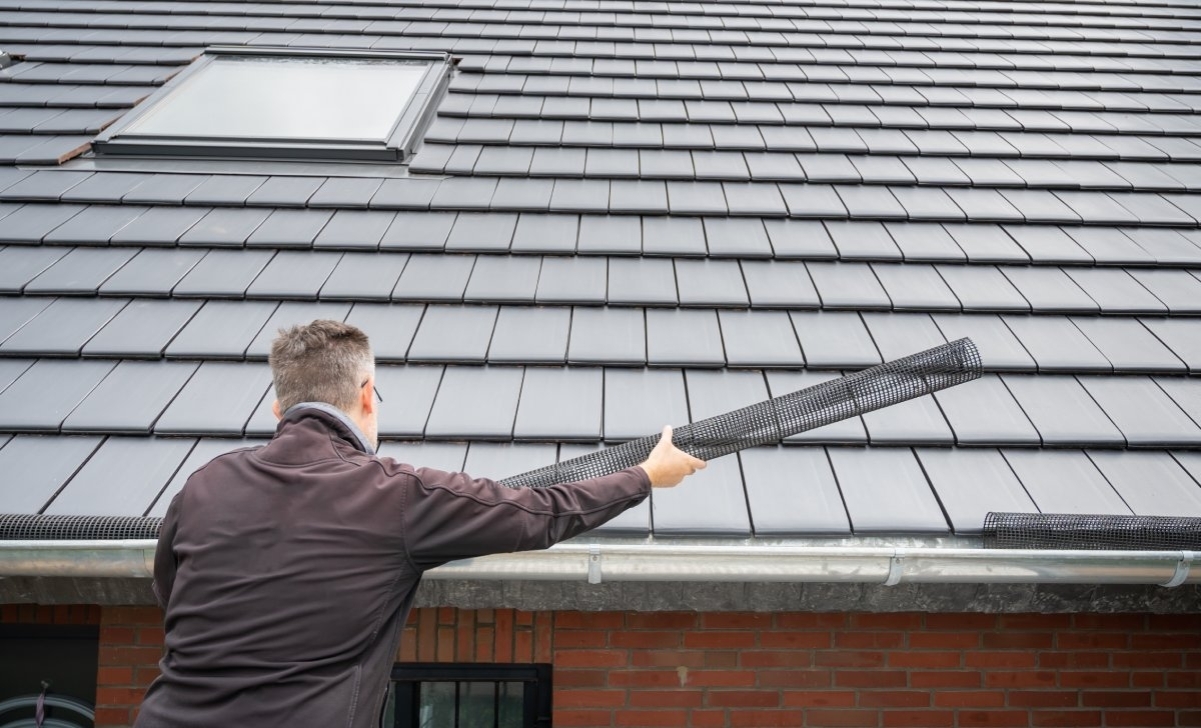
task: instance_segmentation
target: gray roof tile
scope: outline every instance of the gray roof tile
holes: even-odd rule
[[[0,231],[0,243],[40,243],[44,236],[84,210],[85,206],[63,204],[57,205],[35,204],[27,204],[5,216]]]
[[[222,362],[204,362],[162,414],[153,427],[158,434],[184,435],[241,435],[248,419],[270,385],[270,372],[266,365]]]
[[[0,353],[7,355],[41,355],[78,356],[84,344],[111,320],[129,303],[128,299],[78,299],[58,298],[0,344]]]
[[[484,362],[497,317],[497,308],[493,306],[459,306],[429,305],[408,351],[408,360],[414,362],[453,362],[480,363]]]
[[[850,535],[850,526],[840,492],[828,459],[823,448],[750,448],[740,453],[746,492],[756,536],[827,536]]]
[[[293,247],[309,248],[333,215],[331,211],[279,209],[272,213],[246,240],[246,246]]]
[[[5,495],[5,509],[14,513],[39,513],[61,488],[70,479],[95,451],[102,441],[100,437],[49,438],[42,436],[16,436],[0,452],[0,466],[13,483],[21,483],[21,487],[7,489]]]
[[[789,316],[783,312],[761,311],[741,311],[723,310],[718,313],[725,347],[727,363],[733,367],[804,367],[805,360]]]
[[[686,395],[683,376],[679,370],[665,369],[611,369],[605,369],[605,391],[604,436],[606,440],[627,440],[657,433],[667,424],[682,424],[689,421]]]
[[[667,535],[688,535],[711,534],[726,536],[750,536],[751,527],[739,463],[733,457],[713,461],[689,480],[691,490],[675,489],[659,489],[652,497],[653,520],[656,534]]]
[[[990,449],[943,449],[924,448],[915,450],[923,468],[956,534],[975,535],[982,533],[985,515],[989,512],[1029,512],[1034,510],[1034,504],[1005,460],[998,451]]]
[[[247,347],[279,305],[274,302],[256,302],[208,301],[166,348],[166,357],[193,358],[197,357],[242,359]]]
[[[219,297],[239,298],[244,296],[247,288],[269,262],[276,253],[268,251],[245,251],[215,250],[209,252],[175,286],[174,295],[181,296],[214,298]]]
[[[1098,304],[1091,298],[1060,268],[1035,266],[1029,267],[1010,266],[1001,269],[1004,274],[1030,304],[1036,313],[1058,312],[1076,312],[1095,313],[1100,311]]]
[[[198,367],[195,363],[125,361],[120,363],[86,397],[62,423],[62,432],[140,434],[149,434],[154,423],[180,391]],[[81,513],[93,513],[84,509]]]
[[[1136,320],[1127,318],[1093,317],[1073,317],[1073,323],[1110,361],[1117,372],[1185,372],[1186,368],[1183,362]]]
[[[266,359],[270,350],[271,343],[281,330],[298,324],[307,323],[315,319],[331,319],[337,321],[344,321],[350,309],[350,304],[327,302],[316,303],[304,302],[284,302],[277,307],[258,334],[250,343],[245,352],[247,358]]]
[[[1126,442],[1122,434],[1077,381],[1071,378],[1007,374],[1003,376],[1004,382],[1039,432],[1045,446],[1124,446]]]
[[[1194,517],[1201,513],[1201,494],[1196,481],[1166,452],[1145,453],[1113,452],[1094,451],[1087,454],[1122,498],[1136,514]]]
[[[135,300],[128,305],[111,321],[86,343],[81,352],[85,356],[137,358],[159,358],[175,336],[191,319],[203,304],[197,301],[161,301]]]
[[[24,286],[25,293],[48,294],[95,294],[100,285],[110,276],[128,262],[137,252],[132,249],[112,249],[76,248],[72,252],[60,259]]]
[[[829,309],[845,308],[864,309],[889,309],[893,304],[868,263],[821,262],[810,262],[807,266],[816,288],[822,300],[822,307]]]
[[[506,440],[511,438],[523,376],[523,369],[487,367],[482,368],[448,367],[444,376],[425,427],[425,436],[432,438]],[[477,404],[482,401],[489,401],[489,407],[482,411]]]
[[[571,308],[550,308],[502,307],[499,311],[487,356],[491,363],[514,363],[559,364],[565,362],[571,321]]]
[[[852,451],[832,448],[828,452],[855,532],[861,534],[881,532],[901,533],[947,533],[949,528],[938,502],[912,451],[905,449],[873,449]]]
[[[646,364],[646,338],[644,312],[639,309],[601,309],[577,307],[573,312],[571,332],[567,355],[569,363],[593,364],[598,363],[640,366]]]
[[[214,175],[200,183],[185,196],[184,203],[190,205],[243,205],[251,194],[266,182],[267,177],[236,175]]]
[[[410,258],[392,293],[393,300],[430,301],[461,301],[475,263],[475,255],[446,255],[414,254]]]
[[[601,425],[603,382],[602,369],[531,368],[526,371],[514,428],[515,439],[574,440],[597,441],[601,436]]]
[[[56,432],[64,420],[112,370],[116,363],[112,361],[91,361],[75,362],[47,359],[42,359],[27,370],[13,383],[0,394],[0,427],[9,432]]]
[[[1111,514],[1130,515],[1130,509],[1087,456],[1079,451],[1047,453],[1036,450],[1013,450],[1003,450],[1005,458],[1040,511],[1047,513]]]

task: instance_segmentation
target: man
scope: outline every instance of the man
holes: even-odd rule
[[[269,444],[219,456],[193,474],[167,510],[156,554],[154,588],[165,615],[166,640],[160,675],[149,688],[136,723],[139,728],[257,726],[367,727],[376,725],[400,635],[423,572],[451,560],[488,554],[543,548],[597,526],[646,498],[652,486],[671,487],[705,464],[673,447],[669,427],[645,463],[606,477],[540,489],[509,489],[488,480],[407,465],[376,456],[378,412],[374,394],[374,360],[366,335],[356,327],[322,319],[280,332],[269,355],[277,398],[273,408],[280,422]]]

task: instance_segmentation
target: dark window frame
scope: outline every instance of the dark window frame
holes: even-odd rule
[[[459,683],[482,682],[520,682],[524,684],[522,728],[552,728],[552,664],[464,663],[396,663],[391,674],[395,722],[382,728],[416,728],[416,719],[420,703],[420,686],[424,683],[453,682]]]
[[[448,88],[455,60],[448,53],[427,51],[403,51],[257,46],[213,46],[208,48],[186,69],[142,101],[93,141],[93,149],[98,158],[129,157],[166,157],[319,161],[343,161],[406,162],[418,146],[435,114],[440,100]],[[267,138],[241,137],[199,137],[144,135],[126,131],[195,75],[200,73],[217,58],[231,56],[289,58],[334,58],[426,61],[429,65],[415,91],[397,118],[384,143],[367,140],[302,139],[285,141]]]

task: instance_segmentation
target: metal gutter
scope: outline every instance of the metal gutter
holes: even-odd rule
[[[1201,582],[1201,570],[1190,569],[1199,554],[1189,551],[1056,551],[929,547],[902,548],[882,546],[862,547],[769,545],[572,543],[540,551],[495,555],[453,562],[427,572],[426,578],[466,580],[530,580],[606,582],[849,582],[894,585],[905,583],[1054,583],[1077,584],[1153,584],[1170,587]],[[147,578],[152,577],[155,540],[128,540],[124,541],[0,541],[0,576]]]

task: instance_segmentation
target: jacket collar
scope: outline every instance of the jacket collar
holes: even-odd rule
[[[327,420],[332,419],[336,430],[340,424],[342,430],[339,434],[357,448],[369,455],[375,456],[375,449],[354,422],[343,412],[330,404],[322,402],[303,402],[294,405],[285,411],[281,419],[281,424],[286,421],[299,419],[306,416],[317,415],[318,419]],[[324,417],[316,413],[323,413]]]

